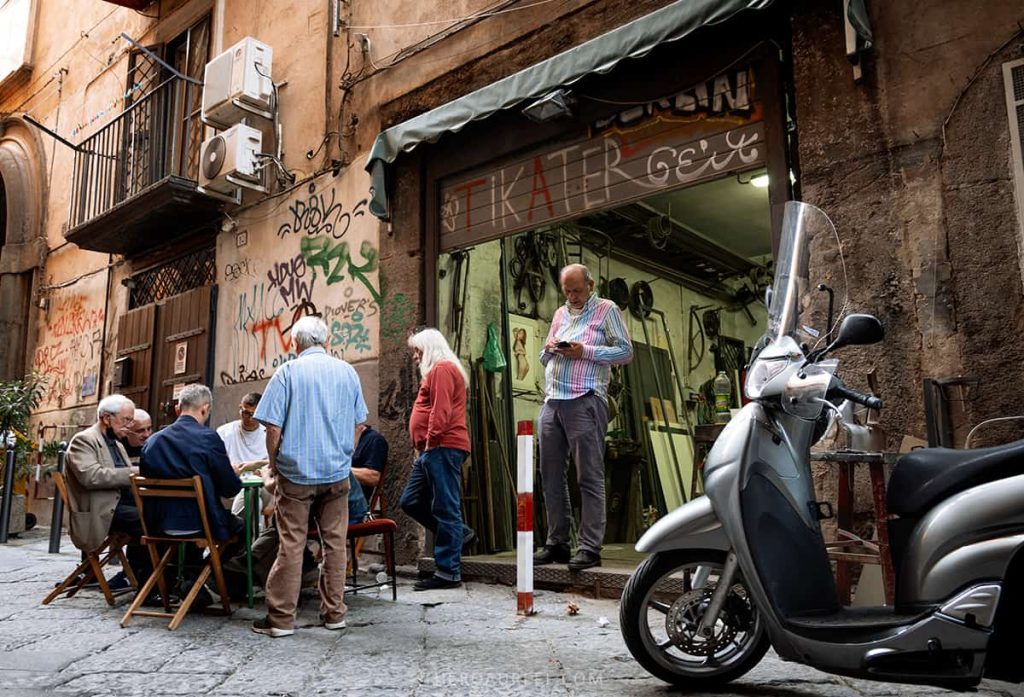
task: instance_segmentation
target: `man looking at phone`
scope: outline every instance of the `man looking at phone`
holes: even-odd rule
[[[568,563],[570,570],[576,571],[601,565],[600,555],[606,523],[604,477],[604,441],[608,421],[607,392],[613,366],[631,363],[633,350],[627,327],[621,312],[614,302],[599,298],[594,292],[594,281],[587,267],[581,264],[571,264],[562,269],[559,281],[567,302],[555,312],[540,360],[545,367],[545,402],[539,416],[539,464],[548,523],[547,543],[534,556],[535,564]],[[582,504],[578,551],[571,559],[569,546],[571,509],[567,479],[567,460],[570,453],[575,463]]]

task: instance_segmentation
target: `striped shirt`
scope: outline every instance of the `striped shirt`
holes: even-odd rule
[[[292,483],[304,485],[326,484],[341,481],[349,476],[354,445],[354,426],[367,420],[367,410],[358,376],[352,366],[345,361],[328,356],[322,347],[316,346],[303,350],[297,358],[279,367],[268,384],[258,404],[254,418],[262,423],[282,428],[282,439],[276,462],[278,472]]]
[[[606,402],[612,365],[624,365],[632,362],[633,350],[629,333],[620,310],[612,301],[592,295],[578,312],[571,310],[567,303],[557,309],[553,317],[546,344],[554,340],[577,342],[583,345],[583,358],[571,359],[545,349],[541,351],[540,360],[545,365],[546,399],[564,400],[578,398],[592,391]]]

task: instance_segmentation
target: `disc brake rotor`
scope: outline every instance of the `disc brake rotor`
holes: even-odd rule
[[[687,654],[695,656],[711,656],[730,643],[735,637],[739,628],[735,627],[725,610],[721,613],[709,637],[698,633],[700,621],[710,603],[714,588],[707,587],[689,591],[678,597],[669,609],[666,616],[666,631],[672,643]]]

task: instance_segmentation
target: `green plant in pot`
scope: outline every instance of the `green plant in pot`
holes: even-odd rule
[[[38,373],[31,373],[23,378],[10,380],[0,380],[0,436],[3,440],[4,455],[3,466],[6,467],[6,450],[10,446],[12,434],[16,454],[15,458],[14,489],[15,493],[24,493],[26,483],[31,470],[33,456],[38,446],[35,440],[29,436],[29,421],[34,410],[38,407],[45,392],[46,378]]]

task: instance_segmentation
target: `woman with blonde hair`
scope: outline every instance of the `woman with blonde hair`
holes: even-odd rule
[[[413,334],[408,341],[414,362],[418,365],[422,380],[410,417],[409,430],[414,447],[419,453],[400,501],[401,508],[411,517],[433,533],[436,571],[432,577],[420,580],[413,586],[416,591],[459,587],[461,583],[461,550],[476,534],[463,523],[461,511],[461,466],[471,451],[466,420],[466,396],[468,375],[457,355],[452,351],[443,335],[436,329],[428,328]]]

